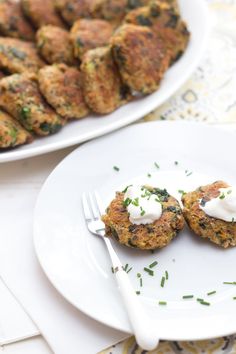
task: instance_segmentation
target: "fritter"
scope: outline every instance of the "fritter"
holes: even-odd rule
[[[12,0],[0,0],[0,34],[8,37],[12,37],[30,41],[34,41],[34,31],[29,22],[25,18],[22,11],[20,3]]]
[[[126,14],[127,0],[94,0],[92,4],[90,6],[90,10],[92,17],[106,20],[113,24],[114,27],[117,27],[121,22]]]
[[[0,37],[0,69],[6,70],[7,72],[12,73],[36,72],[44,65],[43,61],[39,58],[36,47],[33,43],[11,38],[4,38]]]
[[[0,80],[6,76],[4,72],[0,71]]]
[[[112,56],[111,51],[109,47],[101,47],[88,51],[84,56],[81,66],[81,70],[83,74],[83,90],[85,99],[88,105],[94,112],[102,114],[110,113],[120,106],[126,103],[130,98],[130,92],[126,85],[122,83],[117,67],[114,62]]]
[[[48,25],[42,27],[38,30],[36,35],[37,47],[40,54],[49,64],[58,63],[64,63],[70,65],[76,64],[76,61],[73,55],[73,47],[70,40],[69,32],[61,28],[52,25]]]
[[[77,20],[81,18],[89,18],[90,16],[90,7],[94,0],[54,0],[55,2],[55,6],[58,11],[64,20],[71,26]]]
[[[82,76],[81,72],[77,68],[69,67],[63,64],[57,64],[59,65],[46,66],[40,70],[38,78],[39,82],[39,87],[41,92],[47,101],[56,111],[59,114],[65,118],[70,119],[74,118],[77,119],[81,118],[87,115],[89,112],[88,106],[86,104],[83,96],[82,85]]]
[[[53,0],[21,0],[21,4],[23,11],[25,15],[31,22],[36,29],[40,28],[42,26],[50,24],[55,26],[64,27],[66,27],[65,26],[59,15],[57,13],[54,6]]]
[[[124,204],[124,193],[119,191],[116,195],[116,198],[112,201],[107,209],[107,214],[102,217],[102,219],[105,224],[107,236],[112,236],[115,240],[124,245],[141,249],[142,250],[152,250],[164,247],[169,244],[172,240],[184,226],[184,220],[181,208],[178,202],[174,197],[170,196],[166,190],[162,190],[157,188],[153,188],[151,193],[156,194],[162,205],[162,214],[160,218],[152,223],[144,225],[137,225],[130,222],[126,206]]]
[[[162,41],[157,39],[152,31],[146,27],[125,24],[118,29],[111,39],[113,55],[118,66],[123,82],[129,86],[133,90],[144,94],[148,94],[154,92],[158,88],[163,77],[169,65],[170,58]]]
[[[113,29],[111,25],[108,21],[97,19],[82,19],[75,22],[71,30],[71,39],[73,44],[74,50],[74,56],[80,59],[82,59],[83,56],[88,50],[107,45],[111,36],[113,32]]]
[[[28,132],[16,121],[8,114],[0,109],[0,149],[3,149],[15,147],[19,145],[22,145],[26,143],[30,143],[33,139],[32,135]]]
[[[214,198],[218,197],[220,193],[219,189],[229,187],[229,185],[222,181],[217,181],[212,184],[200,187],[194,191],[186,194],[182,197],[182,201],[184,206],[183,212],[185,219],[189,226],[192,231],[197,235],[203,238],[208,239],[212,242],[224,248],[231,246],[236,246],[236,222],[228,222],[210,216],[205,213],[199,206],[199,201],[204,206],[206,202]]]
[[[190,34],[185,23],[181,18],[180,14],[169,4],[165,2],[162,3],[157,1],[153,1],[149,6],[139,8],[128,13],[124,21],[127,23],[143,26],[151,28],[158,38],[162,39],[171,55],[171,63],[175,62],[184,52],[186,48],[189,41]]]
[[[37,135],[42,136],[55,133],[61,128],[64,123],[62,118],[48,105],[39,91],[38,84],[34,75],[22,74],[15,74],[5,78],[0,81],[0,106],[22,124],[28,131],[33,132]]]
[[[148,5],[152,0],[127,0],[127,2],[126,7],[128,11],[141,7]]]

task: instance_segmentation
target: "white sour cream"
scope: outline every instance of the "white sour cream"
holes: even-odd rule
[[[158,195],[152,194],[146,189],[139,185],[133,185],[128,187],[124,195],[124,202],[127,208],[129,215],[129,219],[132,224],[140,225],[143,224],[148,224],[152,223],[160,218],[162,214],[162,206],[158,199]]]
[[[230,187],[226,188],[221,188],[219,189],[220,193],[220,195],[216,198],[211,199],[210,201],[206,202],[205,206],[201,205],[201,199],[199,205],[202,210],[208,215],[212,217],[216,218],[229,222],[236,222],[236,187]]]

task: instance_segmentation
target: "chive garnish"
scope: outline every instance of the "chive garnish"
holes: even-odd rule
[[[126,207],[128,207],[132,201],[130,198],[126,198],[123,202],[123,206]]]
[[[201,302],[205,300],[200,298],[199,298],[195,299],[199,302]]]
[[[149,172],[147,175],[150,179],[151,175]]]
[[[148,268],[144,267],[144,271],[145,271],[151,276],[155,275],[154,274],[154,271]]]
[[[138,207],[139,205],[139,198],[138,197],[136,198],[133,200],[132,199],[132,203],[133,205]]]
[[[234,299],[232,300],[236,300],[236,296],[232,298]]]
[[[226,194],[231,194],[232,192],[232,190],[230,190],[226,192],[228,193]]]
[[[202,305],[210,306],[210,303],[205,301],[200,301],[199,303]]]
[[[143,285],[143,282],[141,277],[140,279],[140,287],[144,286]]]
[[[163,276],[161,280],[161,285],[160,283],[161,287],[164,287],[166,278]]]
[[[178,165],[179,162],[178,161],[174,161],[174,164],[177,165]]]
[[[157,169],[159,169],[161,167],[155,162],[154,164]]]
[[[151,268],[155,267],[158,263],[159,262],[155,261],[149,265],[149,268]]]
[[[121,169],[119,167],[115,166],[113,166],[113,168],[115,171],[119,171]]]
[[[233,216],[231,221],[232,221],[233,224],[235,222],[235,218]]]
[[[139,295],[140,295],[140,291],[136,291],[136,294]]]
[[[111,270],[114,275],[114,269],[115,268],[111,267]]]
[[[167,302],[165,301],[159,301],[159,305],[167,305]]]
[[[192,175],[193,172],[189,172],[185,174],[187,175],[185,176],[188,176]]]
[[[223,282],[223,284],[232,285],[236,285],[236,282]]]
[[[169,279],[169,275],[167,271],[165,271],[165,277],[167,281]]]
[[[129,265],[127,263],[124,268],[123,267],[124,271],[127,271]]]
[[[184,195],[187,193],[183,190],[178,190],[178,193]]]
[[[130,187],[134,185],[130,185],[126,186],[126,187],[122,192],[122,193],[126,193],[129,187]]]
[[[194,298],[194,295],[185,295],[181,297],[184,299],[189,299]]]
[[[137,273],[137,277],[140,278],[141,277],[141,273]]]
[[[145,214],[145,210],[142,210],[140,214],[142,216],[146,215]]]
[[[219,198],[220,199],[224,199],[225,198],[225,194],[224,193],[220,195]]]
[[[130,267],[127,271],[128,274],[132,269],[132,267]]]
[[[217,293],[215,292],[217,291],[210,291],[212,292],[208,292],[207,295],[210,296]]]

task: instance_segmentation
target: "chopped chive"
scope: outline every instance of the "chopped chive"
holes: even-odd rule
[[[132,203],[133,205],[138,207],[139,205],[139,198],[138,197],[136,198],[133,200],[132,199]]]
[[[147,175],[150,179],[151,175],[149,172]]]
[[[128,274],[132,269],[132,267],[130,267],[127,271]]]
[[[131,185],[130,185],[126,186],[126,187],[122,192],[122,193],[126,193],[129,187],[133,186]]]
[[[210,306],[210,303],[205,301],[200,301],[199,303],[202,305]]]
[[[113,168],[115,171],[119,171],[121,169],[119,167],[115,166],[113,166]]]
[[[146,212],[144,211],[146,210],[142,210],[140,214],[142,216],[144,216]]]
[[[159,305],[167,305],[167,302],[165,301],[159,301]]]
[[[144,271],[145,271],[151,276],[155,275],[154,274],[154,271],[148,268],[144,267]]]
[[[155,162],[154,164],[157,169],[159,169],[161,167]]]
[[[226,194],[231,194],[232,192],[232,190],[230,190],[226,192],[228,193]]]
[[[187,193],[183,190],[178,190],[178,193],[184,195]]]
[[[137,277],[140,278],[141,278],[141,273],[137,273]]]
[[[234,299],[232,300],[236,300],[236,296],[232,298]]]
[[[114,269],[115,268],[111,267],[111,270],[114,275]]]
[[[210,291],[212,292],[208,292],[207,295],[210,296],[217,293],[215,292],[217,291]]]
[[[140,279],[140,287],[144,286],[143,285],[143,282],[141,277]]]
[[[155,261],[149,265],[149,268],[151,268],[155,267],[158,263],[159,262]]]
[[[169,276],[168,271],[165,271],[165,277],[167,281],[169,278]]]
[[[223,284],[234,285],[236,285],[236,282],[223,282]]]
[[[126,198],[123,202],[123,206],[126,207],[128,207],[132,201],[130,198]]]
[[[185,175],[188,176],[192,175],[193,172],[190,172]]]
[[[181,297],[184,299],[189,299],[194,298],[194,295],[185,295]]]
[[[129,265],[127,263],[124,268],[123,267],[124,271],[127,271]]]
[[[225,197],[224,192],[223,194],[219,196],[219,199],[224,199]]]
[[[139,295],[140,295],[140,291],[136,291],[136,294]]]
[[[234,223],[235,222],[235,218],[233,216],[231,222]]]
[[[165,283],[165,279],[166,280],[164,276],[163,276],[161,280],[161,285],[160,283],[161,287],[164,287]]]
[[[200,298],[199,298],[195,299],[199,302],[201,302],[205,300]]]
[[[180,163],[178,161],[174,161],[174,164],[177,165]]]

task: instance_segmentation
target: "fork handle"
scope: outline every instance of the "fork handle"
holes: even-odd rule
[[[153,350],[158,346],[159,342],[159,338],[156,333],[156,329],[154,324],[145,311],[143,306],[134,289],[130,281],[128,274],[123,270],[122,265],[110,242],[110,240],[105,237],[105,241],[111,258],[117,281],[122,298],[128,314],[129,320],[131,325],[137,342],[140,347],[145,350],[149,351]]]

